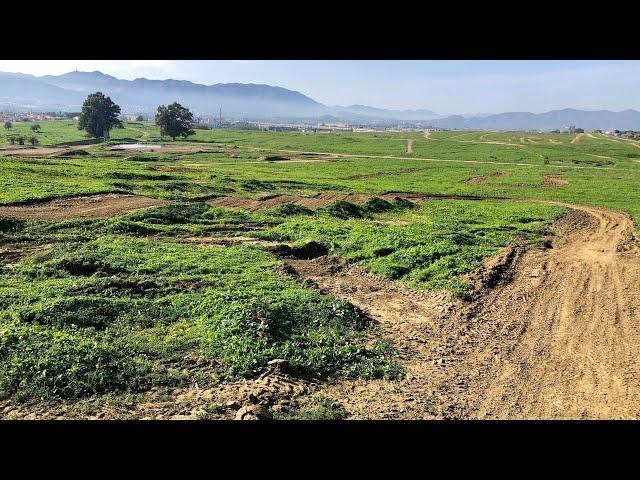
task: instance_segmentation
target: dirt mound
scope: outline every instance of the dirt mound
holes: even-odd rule
[[[311,197],[305,197],[293,195],[276,195],[259,199],[251,199],[236,197],[220,197],[207,201],[209,205],[228,208],[235,208],[252,211],[277,207],[286,204],[292,204],[314,209],[326,206],[334,202],[341,201],[357,204],[362,204],[368,201],[371,197],[366,195],[356,194],[319,193]],[[426,194],[407,192],[384,192],[377,196],[387,201],[392,202],[397,199],[404,199],[412,201],[421,201],[435,199],[485,200],[490,199],[508,199],[504,197],[473,195],[441,194]]]
[[[500,177],[506,175],[504,172],[495,172],[489,175],[481,176],[470,177],[462,182],[466,184],[477,185],[482,185],[486,184],[493,178]]]
[[[312,241],[301,246],[297,246],[293,247],[285,244],[281,244],[268,248],[268,251],[281,258],[291,258],[305,260],[317,258],[328,254],[330,246],[327,244]]]
[[[277,195],[257,200],[234,197],[220,197],[206,202],[213,206],[232,208],[236,208],[253,211],[263,209],[274,208],[286,204],[293,204],[309,208],[317,208],[325,206],[336,201],[346,201],[352,203],[363,203],[367,201],[369,197],[364,195],[350,194],[320,193],[312,197],[306,197],[291,195]]]
[[[412,154],[413,152],[413,140],[409,139],[407,141],[407,148],[406,153],[408,154]]]
[[[569,182],[565,179],[559,176],[555,175],[544,175],[542,176],[543,180],[543,184],[547,186],[556,187],[561,187],[567,185]]]
[[[54,147],[12,147],[10,148],[4,148],[0,149],[0,156],[27,157],[42,157],[55,155],[63,153],[69,150],[68,148]]]
[[[119,194],[101,194],[88,196],[58,199],[21,205],[0,206],[0,217],[19,218],[33,220],[37,219],[44,220],[60,220],[89,217],[89,218],[110,217],[143,208],[164,204],[164,201],[139,196]]]

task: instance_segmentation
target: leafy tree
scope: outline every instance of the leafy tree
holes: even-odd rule
[[[79,119],[78,129],[87,131],[92,137],[97,138],[102,137],[108,140],[110,130],[114,127],[123,125],[118,118],[121,110],[119,106],[112,101],[110,97],[106,97],[100,91],[89,95],[83,104]]]
[[[24,145],[26,140],[26,137],[22,135],[18,135],[20,136],[15,137],[15,139],[19,144],[20,145]]]
[[[41,128],[40,124],[34,123],[36,124],[34,124],[30,126],[30,130],[35,132],[40,130]]]
[[[158,107],[155,119],[156,125],[160,126],[161,135],[168,135],[175,141],[176,137],[180,136],[185,137],[195,134],[193,128],[193,115],[188,109],[175,102],[168,106],[162,105]]]
[[[142,115],[138,115],[136,118],[136,121],[141,122],[145,119],[143,117]]]
[[[7,120],[4,124],[4,128],[8,130],[12,128],[12,122],[8,121]]]
[[[29,143],[33,146],[34,146],[39,143],[39,142],[38,138],[34,136],[30,136],[28,139]]]
[[[15,145],[16,139],[14,136],[10,136],[9,138],[8,136],[8,139],[11,144],[11,145]]]

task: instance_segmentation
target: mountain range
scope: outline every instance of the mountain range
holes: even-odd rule
[[[78,111],[89,92],[102,91],[120,105],[123,113],[153,115],[158,105],[176,101],[190,108],[196,115],[217,117],[221,108],[225,118],[261,121],[319,121],[354,122],[364,124],[385,124],[401,122],[419,123],[424,127],[437,127],[450,129],[535,130],[547,131],[566,128],[571,125],[589,130],[640,130],[640,111],[626,110],[619,112],[570,109],[556,110],[544,113],[514,112],[495,114],[453,115],[445,116],[426,109],[406,110],[391,110],[362,105],[340,106],[326,106],[299,92],[269,85],[233,83],[205,85],[183,80],[151,80],[143,78],[124,80],[99,72],[83,72],[75,71],[60,75],[36,76],[18,73],[0,73],[0,110]]]

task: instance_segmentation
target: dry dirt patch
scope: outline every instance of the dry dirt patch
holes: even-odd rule
[[[73,218],[93,218],[110,217],[143,208],[164,204],[165,201],[132,195],[116,194],[101,194],[78,197],[57,199],[43,202],[36,202],[24,205],[16,205],[0,206],[0,217],[8,217],[25,219],[56,220],[63,220]]]
[[[236,197],[220,197],[207,201],[209,205],[228,208],[235,208],[252,211],[276,207],[288,203],[311,208],[319,208],[336,201],[344,201],[357,204],[363,204],[371,197],[367,195],[349,193],[345,194],[331,193],[319,193],[311,197],[305,197],[294,195],[277,195],[259,199],[252,199]],[[433,199],[456,199],[473,200],[504,199],[508,197],[472,195],[438,194],[426,194],[406,192],[386,192],[376,196],[390,202],[398,198],[404,199],[416,202]]]
[[[567,185],[569,182],[565,179],[559,176],[555,175],[543,175],[543,184],[547,186],[556,187],[561,187]]]
[[[471,177],[463,181],[463,183],[475,185],[483,185],[488,183],[491,179],[500,177],[506,175],[504,172],[495,172],[491,174],[484,176],[479,176]]]
[[[572,144],[578,143],[582,137],[586,135],[585,133],[579,133],[569,142]]]
[[[407,149],[406,153],[408,154],[412,154],[413,152],[413,140],[409,139],[407,141]]]
[[[306,197],[291,195],[278,195],[258,200],[249,199],[234,197],[220,197],[206,202],[213,206],[236,208],[253,211],[268,208],[274,208],[280,205],[289,203],[310,208],[318,208],[340,200],[352,203],[364,203],[369,197],[364,195],[352,194],[320,193],[312,197]]]
[[[64,153],[70,148],[66,147],[27,147],[23,148],[17,147],[12,147],[8,148],[0,148],[0,156],[29,157],[41,157],[55,155]]]

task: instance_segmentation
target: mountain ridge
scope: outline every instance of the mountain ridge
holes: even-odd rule
[[[591,110],[567,108],[540,113],[522,112],[506,112],[494,114],[460,115],[442,115],[427,109],[393,110],[358,104],[343,106],[327,106],[300,92],[277,86],[252,83],[220,83],[209,85],[174,79],[157,80],[140,77],[133,80],[120,79],[100,71],[86,72],[76,70],[65,74],[37,76],[20,73],[0,72],[0,108],[27,109],[47,109],[77,112],[89,92],[102,91],[121,106],[123,113],[138,113],[153,114],[158,105],[177,101],[190,108],[198,115],[217,116],[221,108],[226,118],[250,120],[334,121],[370,124],[400,122],[418,124],[425,128],[500,130],[548,130],[564,129],[571,125],[587,129],[620,130],[640,130],[640,112],[629,108],[618,112],[606,110]]]

